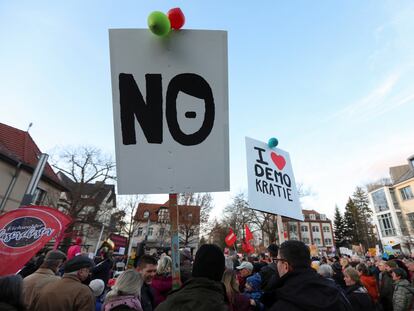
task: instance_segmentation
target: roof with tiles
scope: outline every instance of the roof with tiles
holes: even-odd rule
[[[42,153],[28,132],[23,131],[0,122],[0,156],[5,160],[12,164],[21,163],[23,168],[32,173],[38,162],[38,156]],[[44,169],[44,172],[42,178],[46,178],[50,182],[62,189],[65,190],[51,166],[47,163]]]

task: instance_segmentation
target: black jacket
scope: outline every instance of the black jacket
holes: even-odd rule
[[[330,281],[317,274],[316,271],[309,267],[310,268],[297,269],[282,276],[277,284],[276,295],[276,301],[270,309],[270,311],[295,311],[304,310],[335,311],[347,311],[352,310],[350,305],[344,294]]]
[[[224,284],[220,282],[215,281],[202,277],[198,277],[196,278],[192,278],[179,289],[172,292],[168,295],[167,299],[156,308],[156,311],[229,311],[228,304],[227,304]]]
[[[375,309],[372,301],[367,291],[363,286],[356,284],[351,286],[347,287],[346,292],[346,294],[352,306],[354,311],[374,311]]]
[[[144,283],[141,289],[141,304],[143,311],[152,311],[154,308],[154,297],[153,290],[149,285],[144,282]]]

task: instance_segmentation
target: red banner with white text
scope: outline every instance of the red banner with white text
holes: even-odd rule
[[[71,221],[70,217],[53,208],[42,206],[26,206],[6,213],[0,216],[0,276],[16,273],[40,250],[53,238],[61,236]]]

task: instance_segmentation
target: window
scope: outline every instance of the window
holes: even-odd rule
[[[166,208],[160,208],[158,212],[158,221],[161,223],[165,223],[169,222],[169,210]]]
[[[310,214],[309,217],[311,220],[316,220],[316,215],[314,214]]]
[[[42,205],[43,202],[46,196],[46,191],[40,188],[36,188],[33,199],[32,201],[34,205]]]
[[[301,226],[301,231],[304,232],[308,232],[308,226]]]
[[[299,239],[295,236],[293,236],[289,239],[292,240],[297,240]]]
[[[144,219],[147,219],[148,218],[150,213],[148,212],[150,211],[145,211],[143,214]]]
[[[398,221],[400,225],[402,235],[407,235],[409,234],[404,220],[402,216],[402,213],[400,212],[396,212]]]
[[[187,218],[189,219],[187,220],[192,220],[192,213],[188,213]]]
[[[325,245],[332,245],[332,240],[330,238],[326,238],[325,241]]]
[[[400,195],[401,193],[402,200],[408,200],[413,198],[414,197],[410,186],[405,187],[398,190],[400,190]]]
[[[306,244],[309,244],[309,238],[302,238],[302,242]]]
[[[326,215],[324,214],[320,214],[320,219],[322,220],[326,220]]]
[[[379,189],[381,190],[376,191],[371,194],[374,206],[376,212],[379,212],[384,211],[389,209],[384,189]]]
[[[408,213],[407,215],[411,228],[414,229],[414,213]]]
[[[137,230],[137,236],[141,236],[143,232],[143,228],[141,227],[140,226]]]
[[[378,219],[380,226],[381,232],[383,236],[394,236],[395,234],[395,228],[394,228],[390,212],[386,214],[380,215],[379,214]]]
[[[330,227],[328,226],[323,226],[323,232],[328,233],[330,232]]]
[[[289,231],[291,232],[295,232],[296,234],[297,230],[297,226],[295,225],[289,225]]]
[[[148,229],[148,235],[147,233],[148,236],[152,236],[153,232],[153,228],[151,227],[149,228]]]
[[[159,232],[159,236],[163,237],[165,232],[165,228],[160,228]]]
[[[319,238],[314,238],[314,242],[316,245],[320,245],[321,243],[321,239]]]
[[[312,231],[315,232],[319,232],[319,226],[312,226]]]

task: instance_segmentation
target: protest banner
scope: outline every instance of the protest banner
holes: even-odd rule
[[[269,148],[268,145],[262,142],[246,137],[246,151],[248,186],[248,194],[250,207],[257,210],[301,220],[303,220],[303,216],[294,178],[290,157],[287,152],[277,148]]]
[[[13,274],[17,272],[40,250],[53,238],[56,238],[63,234],[67,226],[71,221],[70,217],[60,212],[56,209],[44,206],[26,206],[6,213],[0,216],[0,276],[4,275]]]
[[[223,31],[195,30],[182,30],[170,33],[168,37],[160,38],[152,34],[146,29],[109,29],[111,65],[118,190],[118,194],[135,194],[224,191],[229,190],[228,105],[227,32]]]

